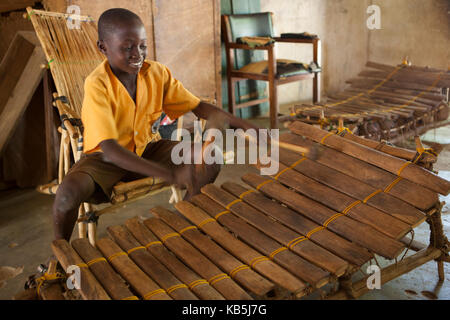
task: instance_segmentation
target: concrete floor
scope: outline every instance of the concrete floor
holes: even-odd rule
[[[13,295],[22,290],[23,286],[29,275],[34,274],[38,265],[45,262],[51,254],[50,244],[53,238],[51,214],[51,208],[53,201],[53,196],[40,194],[31,188],[24,190],[11,190],[0,192],[0,267],[5,266],[16,268],[23,268],[22,272],[13,278],[9,279],[2,283],[0,277],[0,300],[10,299]],[[373,290],[359,299],[366,299],[450,299],[450,264],[445,265],[446,282],[438,283],[437,267],[435,262],[430,262],[417,269],[386,284],[382,285],[381,290]],[[149,208],[160,205],[170,209],[173,206],[168,203],[170,192],[166,190],[157,196],[141,200],[127,205],[119,210],[101,217],[98,230],[98,237],[106,236],[106,227],[123,223],[127,219],[135,216],[150,217]],[[428,132],[422,139],[428,141],[441,143],[445,146],[435,167],[441,176],[450,180],[450,127],[445,127]],[[241,183],[240,178],[244,173],[259,171],[255,168],[247,165],[226,165],[222,170],[216,182],[217,186],[229,180]],[[415,229],[415,240],[428,244],[429,230],[428,225],[425,223]],[[450,238],[450,208],[448,204],[444,208],[442,217],[446,235]],[[252,121],[261,126],[267,127],[267,119]],[[377,258],[381,265],[385,265],[392,262]],[[442,198],[445,202],[450,203],[450,197]]]

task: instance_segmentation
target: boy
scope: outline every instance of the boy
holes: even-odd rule
[[[214,182],[220,170],[220,165],[205,165],[200,174],[194,170],[194,165],[173,165],[170,159],[171,150],[177,142],[166,140],[159,140],[159,135],[151,130],[152,124],[165,112],[172,120],[191,110],[198,117],[206,119],[214,117],[219,117],[232,126],[246,130],[256,127],[221,110],[210,104],[201,101],[184,88],[181,83],[172,77],[166,66],[154,61],[145,61],[147,53],[146,34],[143,23],[137,15],[126,9],[116,8],[105,11],[100,17],[98,23],[98,49],[108,58],[85,79],[85,92],[81,116],[84,127],[84,155],[71,169],[63,180],[57,191],[53,207],[54,235],[56,239],[70,239],[77,218],[78,208],[82,202],[107,202],[110,198],[113,185],[120,181],[125,181],[147,176],[162,177],[167,183],[186,188],[186,200],[198,193],[203,185]]]

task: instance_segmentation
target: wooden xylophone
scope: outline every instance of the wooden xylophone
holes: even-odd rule
[[[72,265],[79,266],[81,283],[80,294],[85,299],[210,299],[298,299],[336,284],[328,293],[331,298],[357,297],[368,291],[364,280],[352,283],[352,276],[368,262],[377,263],[376,255],[396,262],[382,270],[382,283],[386,282],[431,260],[438,261],[439,276],[443,278],[443,262],[448,260],[449,243],[443,232],[438,193],[446,195],[450,192],[450,182],[419,166],[415,162],[402,159],[306,124],[299,122],[290,126],[291,132],[281,135],[280,140],[307,148],[315,147],[320,151],[315,158],[280,148],[279,171],[272,176],[263,176],[253,173],[245,174],[242,178],[246,185],[226,181],[220,187],[210,183],[188,202],[182,201],[175,204],[176,211],[155,207],[150,210],[154,216],[143,221],[136,217],[128,220],[124,224],[107,228],[109,237],[99,239],[94,247],[85,239],[74,240],[70,244],[63,240],[53,241],[52,249],[65,272]],[[405,250],[413,249],[413,241],[404,237],[426,220],[431,228],[430,244],[407,258]]]
[[[422,134],[432,128],[448,124],[449,106],[450,70],[443,70],[404,64],[393,66],[369,61],[366,65],[367,69],[359,73],[357,78],[352,78],[345,82],[349,84],[345,90],[329,95],[321,102],[313,105],[305,104],[294,106],[290,116],[282,116],[279,121],[289,121],[300,119],[305,122],[319,124],[325,127],[337,127],[339,120],[352,129],[355,134],[374,140],[387,140],[393,142],[415,135]]]

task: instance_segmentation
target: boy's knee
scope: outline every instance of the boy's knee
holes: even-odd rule
[[[65,177],[65,178],[58,188],[55,199],[54,204],[54,208],[56,212],[66,212],[71,211],[78,208],[81,204],[84,201],[92,194],[95,188],[91,178],[84,174],[80,175],[78,174],[76,175],[70,175]]]
[[[77,192],[76,188],[73,188],[67,185],[60,185],[56,193],[54,204],[54,208],[58,212],[65,212],[70,211],[77,208],[81,203],[79,200],[78,192]]]

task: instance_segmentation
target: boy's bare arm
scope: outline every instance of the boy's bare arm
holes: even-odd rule
[[[113,139],[109,139],[101,142],[100,147],[103,152],[103,160],[106,162],[110,162],[123,169],[141,174],[147,176],[152,176],[159,177],[170,183],[175,183],[175,176],[173,172],[157,163],[145,159],[126,149],[119,145],[117,141]]]
[[[213,119],[219,119],[224,122],[229,123],[230,126],[234,128],[241,128],[245,130],[249,129],[253,129],[257,130],[261,128],[254,125],[249,122],[242,119],[238,118],[227,112],[211,104],[201,101],[198,106],[194,109],[192,111],[197,117],[202,118],[206,120]]]

